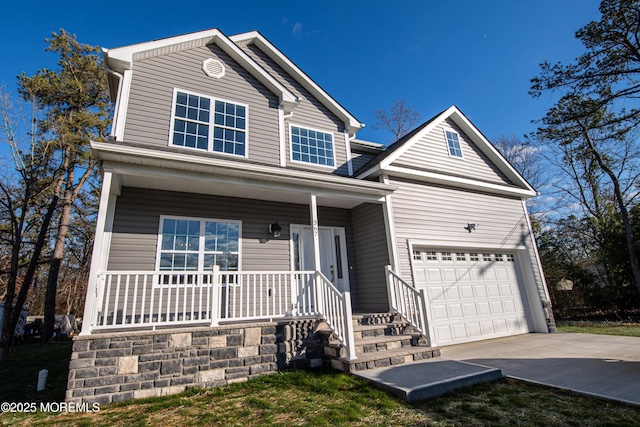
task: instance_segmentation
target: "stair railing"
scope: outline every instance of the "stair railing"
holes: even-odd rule
[[[431,345],[431,340],[429,336],[429,331],[427,323],[427,304],[424,289],[419,290],[410,285],[406,282],[396,273],[392,270],[390,265],[386,265],[385,269],[387,284],[390,310],[399,315],[418,331],[420,334],[426,338],[428,345]]]

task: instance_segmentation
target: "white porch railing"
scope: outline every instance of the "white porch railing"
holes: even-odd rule
[[[327,324],[337,338],[345,348],[347,352],[347,358],[351,360],[356,359],[353,326],[350,292],[346,291],[342,293],[320,272],[315,272],[316,288],[317,312]]]
[[[427,304],[425,294],[423,289],[419,290],[410,285],[406,282],[397,274],[391,270],[391,266],[387,265],[385,269],[387,281],[388,293],[390,310],[397,313],[402,317],[426,338],[430,346],[430,342],[427,321]]]
[[[326,322],[341,343],[345,346],[349,359],[355,359],[350,292],[340,293],[321,272],[309,271],[297,271],[285,272],[267,271],[221,272],[217,267],[210,271],[184,272],[114,271],[99,273],[93,312],[89,317],[91,322],[90,331],[111,330],[140,327],[175,326],[200,324],[215,326],[223,322],[255,320],[267,320],[297,316],[319,316]]]

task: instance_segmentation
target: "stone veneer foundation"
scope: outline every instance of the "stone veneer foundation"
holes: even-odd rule
[[[315,368],[323,365],[323,337],[317,330],[320,323],[315,320],[288,321],[150,331],[134,331],[111,333],[75,337],[70,364],[66,396],[66,402],[105,404],[118,401],[179,393],[190,387],[217,387],[290,368]]]

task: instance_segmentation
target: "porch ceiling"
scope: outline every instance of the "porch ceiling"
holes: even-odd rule
[[[118,186],[124,186],[182,192],[274,201],[308,205],[310,193],[317,196],[317,205],[349,209],[364,203],[381,203],[385,195],[390,194],[395,190],[395,186],[333,175],[316,173],[198,156],[108,143],[93,143],[92,145],[94,155],[102,161],[103,168],[112,170],[117,178]]]

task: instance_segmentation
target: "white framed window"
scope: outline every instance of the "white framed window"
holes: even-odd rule
[[[246,105],[177,89],[174,89],[174,97],[172,111],[169,145],[185,147],[246,157],[247,153],[247,134],[248,106]]]
[[[424,253],[426,254],[426,260],[431,261],[438,261],[437,252],[433,251],[428,251]]]
[[[330,133],[290,124],[290,137],[291,161],[309,163],[322,166],[335,167],[335,159],[333,139],[333,135]]]
[[[452,253],[450,252],[442,252],[441,255],[441,260],[444,261],[452,261]]]
[[[470,253],[470,261],[474,262],[475,261],[479,261],[479,254],[477,253]]]
[[[240,267],[240,247],[241,221],[165,216],[161,216],[156,261],[156,271],[210,271],[214,265],[218,265],[221,271],[238,271]]]
[[[416,250],[414,250],[413,253],[413,259],[418,261],[422,261],[422,253],[420,251]]]
[[[463,155],[460,143],[458,134],[451,131],[445,130],[445,134],[447,142],[448,150],[450,157],[463,158]]]

